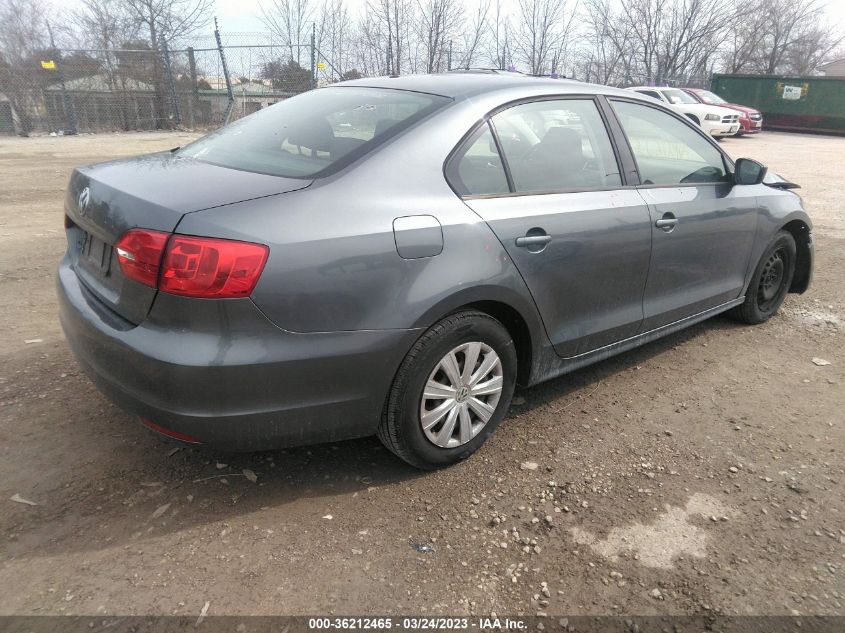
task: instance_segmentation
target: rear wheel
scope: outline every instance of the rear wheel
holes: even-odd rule
[[[748,288],[744,303],[731,310],[730,315],[740,321],[750,324],[758,324],[766,321],[774,315],[782,304],[791,285],[795,270],[796,256],[796,245],[793,236],[786,231],[779,231],[760,259]]]
[[[432,469],[447,466],[467,457],[477,450],[492,433],[507,412],[515,385],[517,362],[513,341],[505,328],[493,317],[477,311],[462,311],[445,318],[428,330],[411,349],[402,364],[393,383],[377,435],[388,449],[413,466],[423,469]]]

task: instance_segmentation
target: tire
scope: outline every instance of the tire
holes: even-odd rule
[[[509,334],[499,321],[482,312],[466,310],[448,316],[427,330],[408,352],[399,369],[390,390],[377,434],[384,445],[400,458],[419,469],[430,470],[451,465],[470,456],[486,441],[507,413],[516,381],[517,357],[514,344]],[[437,418],[436,424],[427,429],[422,428],[424,414],[428,425]],[[474,371],[465,372],[466,362],[472,362]],[[459,389],[451,389],[453,381],[461,384]],[[448,359],[451,355],[457,365],[451,365]],[[437,398],[448,393],[453,394],[449,397]],[[450,380],[449,376],[458,377],[458,381]],[[475,378],[474,384],[466,377]]]
[[[796,256],[796,245],[793,237],[788,231],[779,231],[765,251],[757,265],[748,288],[744,302],[730,311],[729,315],[738,321],[749,324],[759,324],[768,320],[778,311],[788,292],[795,272]]]

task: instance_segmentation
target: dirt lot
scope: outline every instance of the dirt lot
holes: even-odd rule
[[[731,155],[754,157],[798,183],[816,227],[817,273],[810,293],[789,297],[779,316],[761,327],[743,327],[720,317],[646,347],[519,394],[509,418],[483,450],[468,462],[441,472],[421,474],[404,466],[373,439],[254,455],[227,455],[165,445],[104,399],[76,368],[57,322],[52,273],[64,247],[61,195],[73,165],[182,145],[187,135],[147,134],[0,140],[0,535],[0,614],[198,614],[207,601],[211,614],[536,614],[845,614],[845,195],[840,174],[845,161],[845,138],[766,133],[755,138],[725,140]],[[257,484],[242,475],[245,468],[257,473]],[[11,501],[14,494],[38,505]],[[831,363],[817,367],[814,356]]]

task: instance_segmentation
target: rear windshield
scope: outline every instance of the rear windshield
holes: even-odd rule
[[[447,97],[396,90],[369,88],[335,87],[310,91],[288,99],[235,122],[196,141],[179,150],[178,154],[221,166],[272,175],[294,178],[317,177],[328,172],[330,167],[339,167],[356,159],[384,140],[396,134],[450,101]]]

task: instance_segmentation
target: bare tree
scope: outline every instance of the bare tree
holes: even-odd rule
[[[27,135],[34,129],[31,114],[36,111],[40,91],[38,67],[34,56],[40,51],[47,49],[48,45],[46,24],[44,17],[47,13],[47,7],[39,0],[0,0],[0,89],[10,101],[12,109],[12,115],[20,134]]]
[[[125,5],[134,19],[148,37],[152,48],[157,51],[164,42],[171,46],[174,42],[187,36],[209,23],[215,0],[121,0]]]
[[[449,41],[458,34],[458,28],[463,18],[463,8],[454,0],[418,0],[417,22],[419,26],[417,34],[420,43],[423,56],[423,68],[426,73],[440,72],[446,69],[446,57]]]
[[[632,26],[628,20],[621,19],[611,5],[610,0],[586,0],[584,20],[586,28],[585,40],[586,45],[582,61],[582,70],[585,80],[603,84],[616,85],[627,83],[630,76],[634,52],[634,46],[632,38]]]
[[[288,48],[290,58],[301,65],[305,49],[310,42],[310,30],[314,11],[310,0],[269,0],[269,4],[260,4],[262,20],[273,33],[282,40],[283,45]]]
[[[770,19],[766,13],[767,0],[751,0],[747,3],[743,0],[737,0],[734,9],[738,18],[731,27],[725,44],[724,59],[724,69],[730,73],[739,73],[750,69],[757,62]]]
[[[782,66],[790,49],[803,39],[805,46],[813,43],[806,38],[821,21],[824,8],[817,0],[767,0],[767,5],[768,28],[761,44],[762,58],[761,71],[767,74],[775,74]]]
[[[362,55],[370,59],[370,64],[384,74],[400,74],[405,70],[410,70],[412,66],[411,51],[412,46],[411,37],[414,20],[414,10],[410,0],[368,0],[365,10],[366,19],[363,20],[361,44],[365,50]]]
[[[324,0],[317,17],[316,42],[318,53],[328,64],[328,73],[331,80],[339,80],[352,64],[352,56],[350,52],[353,35],[353,25],[347,8],[343,0]]]
[[[739,3],[738,7],[744,7],[741,20],[736,20],[726,43],[723,66],[727,71],[732,73],[747,72],[768,74],[783,73],[807,74],[813,72],[842,41],[842,34],[837,32],[836,27],[825,20],[825,5],[818,0],[757,0],[751,4]]]
[[[730,24],[734,21],[734,8],[730,0],[629,0],[621,3],[620,30],[630,36],[629,47],[641,81],[662,81],[684,80],[703,66],[721,47],[728,38]]]
[[[0,0],[0,53],[8,60],[20,59],[37,50],[45,48],[48,44],[45,17],[48,13],[45,4],[40,0]]]
[[[579,5],[577,1],[570,9],[567,5],[562,5],[559,30],[557,34],[557,45],[552,49],[550,59],[550,69],[552,73],[562,73],[565,65],[569,57],[574,38],[574,26],[576,18],[578,14]]]
[[[137,38],[139,27],[137,20],[130,14],[122,0],[81,0],[79,8],[71,14],[72,20],[77,31],[88,46],[98,49],[117,49],[127,42]]]
[[[839,31],[835,25],[819,23],[803,29],[801,35],[797,37],[783,58],[783,65],[789,74],[806,75],[817,71],[820,65],[832,57],[836,57],[836,52],[845,40],[845,35]]]
[[[461,36],[461,41],[462,47],[457,67],[466,68],[472,67],[475,63],[475,59],[479,53],[489,28],[488,19],[492,0],[480,0],[475,12],[472,16],[472,20]]]
[[[564,3],[560,0],[518,0],[518,20],[515,41],[517,51],[531,74],[544,74],[549,67],[550,57],[552,53],[560,44],[561,35],[559,27],[563,17]]]
[[[139,33],[148,39],[152,53],[152,82],[155,93],[155,119],[157,128],[166,126],[167,110],[165,103],[165,89],[163,61],[158,53],[166,46],[171,47],[174,42],[189,35],[199,28],[207,24],[213,5],[213,0],[121,0],[132,18],[139,25]]]
[[[505,70],[512,64],[512,49],[513,43],[512,33],[513,29],[509,15],[503,9],[502,4],[502,0],[496,0],[495,11],[491,19],[489,29],[489,57],[497,69]]]

